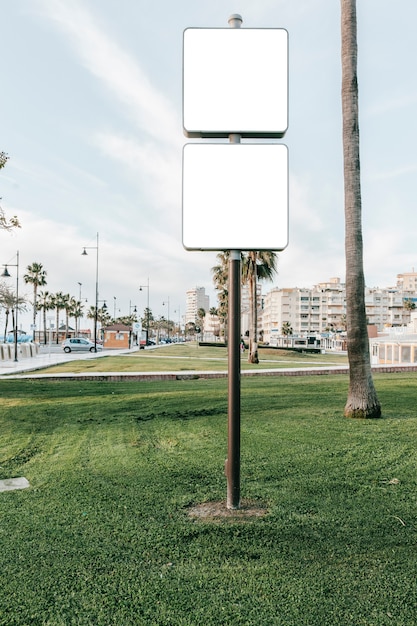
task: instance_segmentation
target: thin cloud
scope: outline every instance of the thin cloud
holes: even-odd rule
[[[178,120],[175,112],[169,102],[153,85],[138,63],[100,27],[97,19],[83,6],[74,0],[69,3],[65,0],[39,0],[44,14],[47,18],[58,24],[59,28],[66,34],[74,51],[80,58],[85,68],[95,76],[108,88],[112,95],[126,106],[138,127],[157,139],[172,140],[178,135]]]
[[[417,164],[412,164],[394,169],[387,170],[369,175],[368,178],[371,181],[375,181],[391,179],[400,177],[408,175],[417,172]]]
[[[146,189],[160,206],[171,207],[179,207],[181,186],[181,162],[179,149],[175,152],[155,144],[139,142],[133,139],[112,133],[98,133],[95,138],[98,146],[106,156],[116,159],[131,171],[135,177],[135,181],[139,177],[141,181],[146,180]]]
[[[369,117],[382,115],[407,108],[411,106],[415,106],[417,102],[417,94],[412,94],[406,93],[390,99],[384,99],[380,98],[378,102],[369,106],[366,110],[366,115]]]

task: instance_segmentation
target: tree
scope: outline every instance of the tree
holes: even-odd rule
[[[66,338],[70,337],[69,336],[69,319],[70,317],[74,317],[74,313],[77,303],[77,301],[74,296],[70,296],[69,294],[66,294],[65,308],[66,318]]]
[[[212,268],[213,280],[216,291],[217,291],[218,305],[217,313],[219,318],[221,329],[223,330],[223,334],[226,340],[227,332],[227,323],[228,301],[228,275],[229,253],[228,251],[217,253],[216,257],[218,261],[218,264]]]
[[[112,317],[108,312],[107,308],[102,307],[97,309],[97,320],[101,325],[103,327],[110,325],[112,322]],[[87,318],[95,320],[96,310],[95,305],[90,307],[87,313]]]
[[[5,320],[4,337],[4,341],[6,341],[8,325],[8,323],[10,312],[13,308],[15,303],[15,297],[13,292],[6,286],[3,283],[0,287],[0,307],[5,308]]]
[[[8,220],[2,208],[0,206],[0,229],[10,231],[14,228],[19,228],[21,227],[17,216],[14,216],[9,219]],[[0,169],[2,169],[6,164],[9,158],[6,152],[0,151]]]
[[[154,317],[151,309],[147,307],[144,309],[144,313],[141,319],[142,327],[146,329],[146,339],[147,345],[150,338],[150,329],[154,320]]]
[[[249,333],[250,341],[248,361],[254,363],[259,362],[257,351],[257,281],[264,279],[271,280],[276,270],[277,256],[275,252],[261,251],[250,251],[241,253],[241,258],[242,284],[248,284],[249,288],[250,320],[250,329]],[[218,293],[218,303],[219,301],[218,314],[219,318],[226,325],[228,306],[228,284],[229,262],[229,252],[225,251],[217,254],[218,264],[212,268],[214,286]]]
[[[4,339],[5,342],[7,337],[8,322],[10,313],[12,314],[12,324],[13,330],[17,332],[17,329],[15,329],[15,311],[17,306],[19,311],[26,311],[25,301],[25,297],[19,297],[17,302],[16,300],[16,296],[14,292],[4,284],[0,284],[0,307],[3,307],[5,310],[5,318]]]
[[[410,298],[404,298],[403,303],[403,307],[405,312],[407,313],[408,321],[410,321],[411,317],[411,311],[414,311],[416,308],[416,303]]]
[[[200,333],[203,333],[204,336],[204,321],[206,314],[206,313],[205,309],[201,307],[201,308],[198,309],[197,314],[196,323],[196,327],[200,328]]]
[[[293,333],[293,329],[290,323],[290,322],[287,321],[283,323],[281,330],[282,335],[286,337],[291,336]]]
[[[38,308],[37,305],[37,295],[38,287],[44,287],[47,283],[46,279],[47,273],[42,264],[37,262],[34,262],[26,267],[27,273],[23,277],[26,284],[33,284],[33,326],[36,327],[36,316]]]
[[[363,418],[377,418],[381,416],[381,409],[372,378],[365,306],[365,282],[363,268],[363,247],[361,217],[361,204],[359,138],[358,94],[357,69],[357,41],[356,0],[341,0],[341,36],[342,82],[343,147],[344,167],[346,286],[347,344],[349,367],[349,387],[347,400],[344,412],[345,416]]]
[[[40,291],[38,295],[37,302],[37,310],[42,311],[43,321],[44,343],[45,346],[47,343],[47,333],[46,314],[48,310],[54,309],[54,301],[53,297],[51,293],[47,291]],[[40,333],[39,338],[40,340]]]
[[[187,322],[185,326],[185,336],[189,335],[194,336],[196,332],[196,324],[193,322]]]
[[[276,253],[268,251],[249,251],[243,254],[242,265],[242,284],[248,284],[249,290],[249,339],[248,362],[253,363],[259,363],[258,352],[258,341],[257,318],[258,307],[257,290],[257,286],[258,280],[264,279],[271,280],[276,271],[277,257]]]
[[[0,229],[10,231],[14,228],[20,228],[21,226],[17,216],[12,216],[12,217],[8,219],[5,214],[2,208],[0,206]]]
[[[80,319],[81,319],[83,315],[84,307],[81,301],[77,300],[74,298],[72,298],[72,302],[71,309],[70,313],[71,317],[74,317],[75,323],[75,334],[78,336],[80,332]]]
[[[66,305],[66,295],[61,292],[57,292],[57,293],[53,295],[53,308],[56,309],[56,343],[58,346],[59,340],[59,318],[60,310],[64,310]]]

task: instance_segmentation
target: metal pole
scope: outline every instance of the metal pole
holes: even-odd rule
[[[18,363],[18,316],[19,298],[18,294],[19,276],[19,251],[17,251],[16,258],[17,256],[16,269],[16,295],[15,318],[15,322],[14,343],[14,361]]]
[[[240,352],[241,330],[241,252],[237,250],[231,250],[229,260],[228,324],[229,328],[228,355],[228,457],[226,463],[227,487],[227,509],[236,509],[240,508],[240,410],[241,400],[240,377]],[[228,21],[230,28],[240,28],[243,20],[239,14],[232,14]],[[229,134],[229,143],[240,143],[242,137],[238,134]]]
[[[231,251],[229,261],[229,291],[228,318],[229,330],[228,353],[228,457],[226,465],[227,485],[227,509],[238,509],[240,505],[240,397],[240,348],[241,332],[240,328],[241,304],[241,292],[240,288],[241,278],[241,251]]]
[[[96,284],[95,305],[94,328],[94,351],[97,352],[97,336],[98,314],[98,298],[99,294],[98,289],[98,275],[99,253],[99,234],[97,231],[96,261]]]
[[[150,312],[149,308],[150,304],[149,283],[149,276],[147,279],[147,325],[146,342],[148,346],[149,336],[149,332],[150,316]]]

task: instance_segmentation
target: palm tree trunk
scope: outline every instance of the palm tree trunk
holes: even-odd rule
[[[9,314],[9,310],[10,309],[6,308],[5,315],[5,322],[4,339],[4,343],[6,343],[7,334],[8,322]]]
[[[365,284],[363,268],[363,247],[361,217],[361,198],[360,175],[357,63],[356,4],[356,0],[341,0],[342,68],[343,153],[344,157],[345,225],[346,290],[347,324],[347,341],[350,381],[347,401],[344,412],[347,417],[380,417],[381,409],[374,387],[371,370],[365,304]]]
[[[36,325],[37,307],[37,284],[35,281],[34,286],[34,291],[33,310],[33,319],[34,335],[36,331],[35,329]]]
[[[56,310],[56,345],[58,345],[59,341],[59,317],[60,309],[57,305]]]
[[[248,282],[249,286],[249,346],[248,363],[259,363],[257,337],[257,291],[256,268],[256,262],[255,265],[255,270],[250,274]]]
[[[43,309],[43,320],[44,338],[44,345],[48,344],[47,343],[47,338],[46,319],[46,306],[44,306]]]
[[[6,343],[7,333],[7,328],[9,324],[9,316],[10,312],[9,309],[6,309],[6,320],[4,326],[4,343]]]

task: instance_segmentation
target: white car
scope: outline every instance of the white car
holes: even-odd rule
[[[63,341],[62,345],[64,352],[69,353],[73,351],[86,351],[95,352],[95,347],[94,342],[84,338],[71,338]],[[96,346],[97,350],[102,350],[102,345],[97,342]]]

